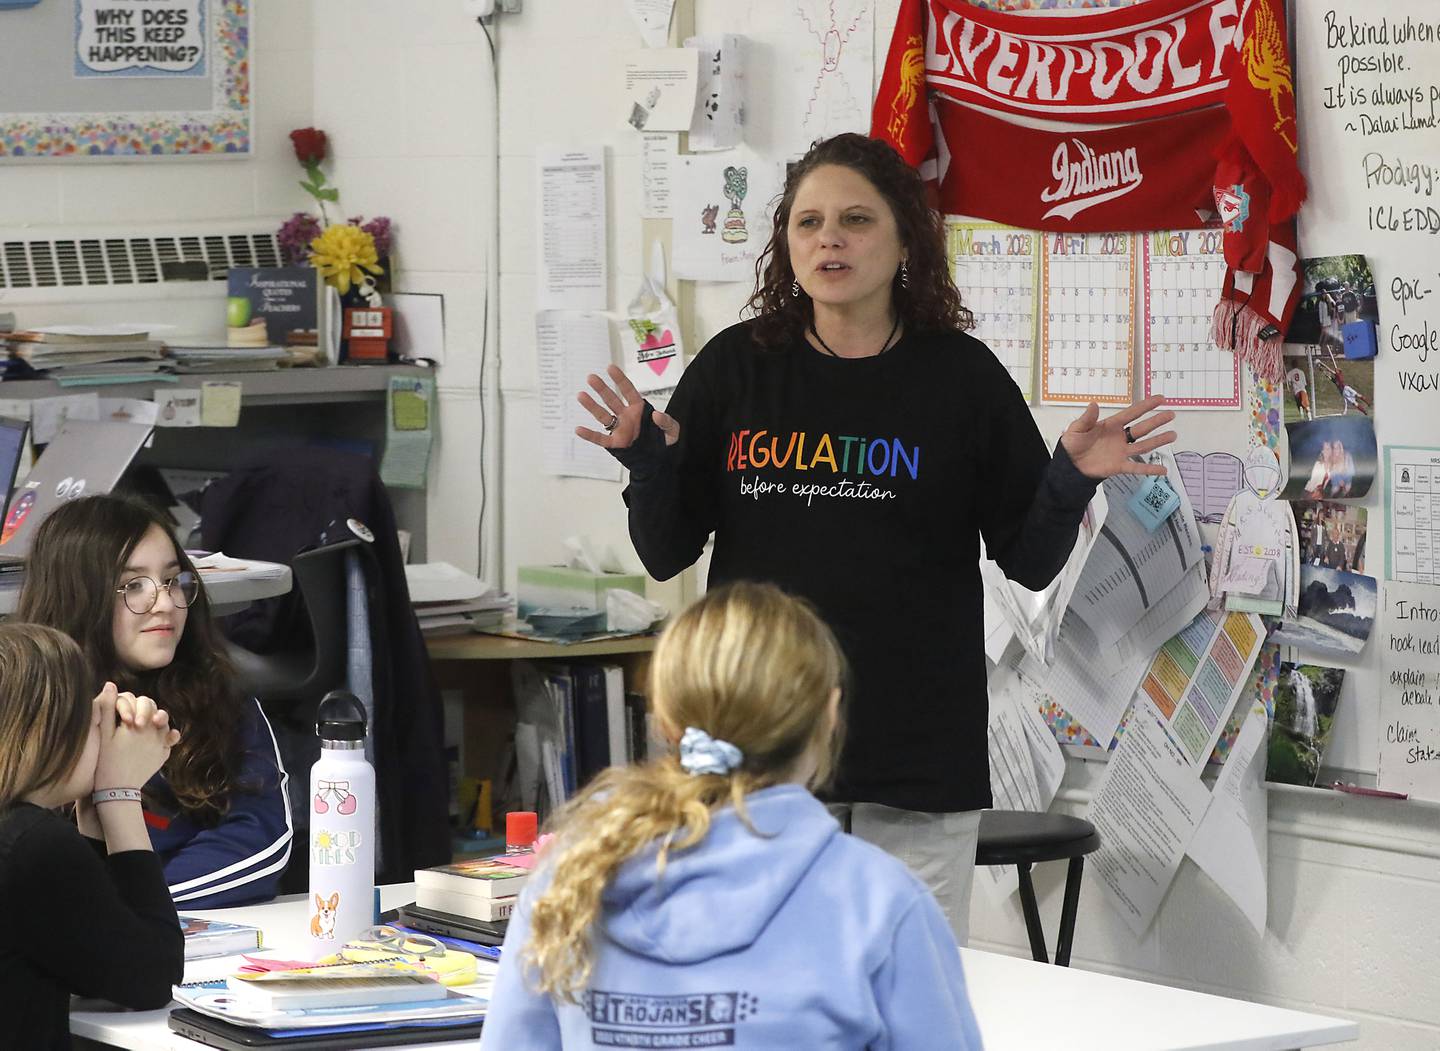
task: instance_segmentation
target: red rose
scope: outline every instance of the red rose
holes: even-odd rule
[[[327,141],[325,132],[314,128],[304,128],[291,131],[290,136],[297,159],[303,165],[318,164],[325,159]]]

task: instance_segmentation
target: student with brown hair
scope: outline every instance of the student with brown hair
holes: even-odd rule
[[[980,1048],[953,937],[933,896],[899,861],[841,829],[807,787],[827,779],[842,736],[839,712],[843,659],[830,631],[808,605],[767,584],[738,583],[711,591],[681,614],[661,637],[650,668],[653,711],[680,754],[605,772],[555,816],[551,840],[511,919],[481,1048],[575,1049],[602,1046],[733,1046],[743,1048]]]
[[[292,835],[286,776],[270,726],[257,702],[241,695],[194,565],[173,538],[163,517],[144,503],[109,495],[82,498],[57,507],[35,533],[17,616],[62,630],[79,644],[98,676],[112,678],[121,688],[154,697],[184,738],[168,762],[144,787],[146,821],[174,900],[185,909],[213,908],[267,900],[273,897],[290,854]]]
[[[61,632],[34,624],[12,622],[0,625],[0,898],[8,906],[0,934],[0,1009],[8,1045],[30,1048],[69,1047],[69,994],[107,998],[128,1007],[150,1010],[164,1006],[183,975],[183,937],[143,820],[139,788],[160,767],[180,737],[149,698],[120,693],[107,681],[97,697],[90,667],[77,645]],[[74,802],[79,829],[54,809]]]

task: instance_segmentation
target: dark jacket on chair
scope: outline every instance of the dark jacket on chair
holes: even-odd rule
[[[350,537],[346,519],[358,519],[374,532],[375,542],[361,546],[367,576],[373,669],[374,743],[383,867],[380,878],[387,882],[410,880],[414,870],[449,861],[448,793],[441,703],[410,601],[389,498],[369,458],[332,449],[304,447],[245,461],[206,489],[202,505],[202,544],[236,557],[288,563],[298,552]],[[259,602],[229,620],[225,630],[233,640],[256,652],[271,652],[309,634],[299,595]],[[307,770],[292,770],[303,783]]]

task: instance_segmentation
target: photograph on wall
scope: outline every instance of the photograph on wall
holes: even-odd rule
[[[1377,471],[1377,451],[1373,423],[1368,417],[1352,414],[1285,424],[1289,446],[1289,474],[1279,498],[1286,500],[1359,499],[1368,493]]]
[[[1356,573],[1364,573],[1368,513],[1362,506],[1334,501],[1296,501],[1293,506],[1299,538],[1301,564]]]
[[[1378,303],[1373,275],[1365,257],[1359,253],[1302,259],[1303,280],[1301,296],[1285,336],[1285,343],[1330,347],[1343,354],[1346,325],[1364,321],[1374,325],[1379,322]]]
[[[1300,571],[1300,588],[1297,617],[1282,621],[1270,638],[1271,642],[1344,655],[1358,654],[1364,647],[1373,629],[1376,615],[1376,581],[1372,577],[1302,564]]]
[[[1357,415],[1374,418],[1375,396],[1374,359],[1348,359],[1330,347],[1286,345],[1282,364],[1286,397],[1284,401],[1284,422],[1291,423],[1332,416]]]
[[[1270,734],[1266,778],[1270,782],[1315,786],[1329,739],[1345,673],[1343,669],[1311,664],[1281,662],[1275,693],[1274,715]]]

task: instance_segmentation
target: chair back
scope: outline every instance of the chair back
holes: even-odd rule
[[[292,575],[302,598],[310,632],[310,640],[296,640],[296,645],[270,654],[255,654],[232,643],[231,654],[247,690],[270,711],[298,707],[297,715],[314,706],[327,691],[347,686],[348,634],[346,552],[362,542],[352,539],[297,554],[291,562]]]

